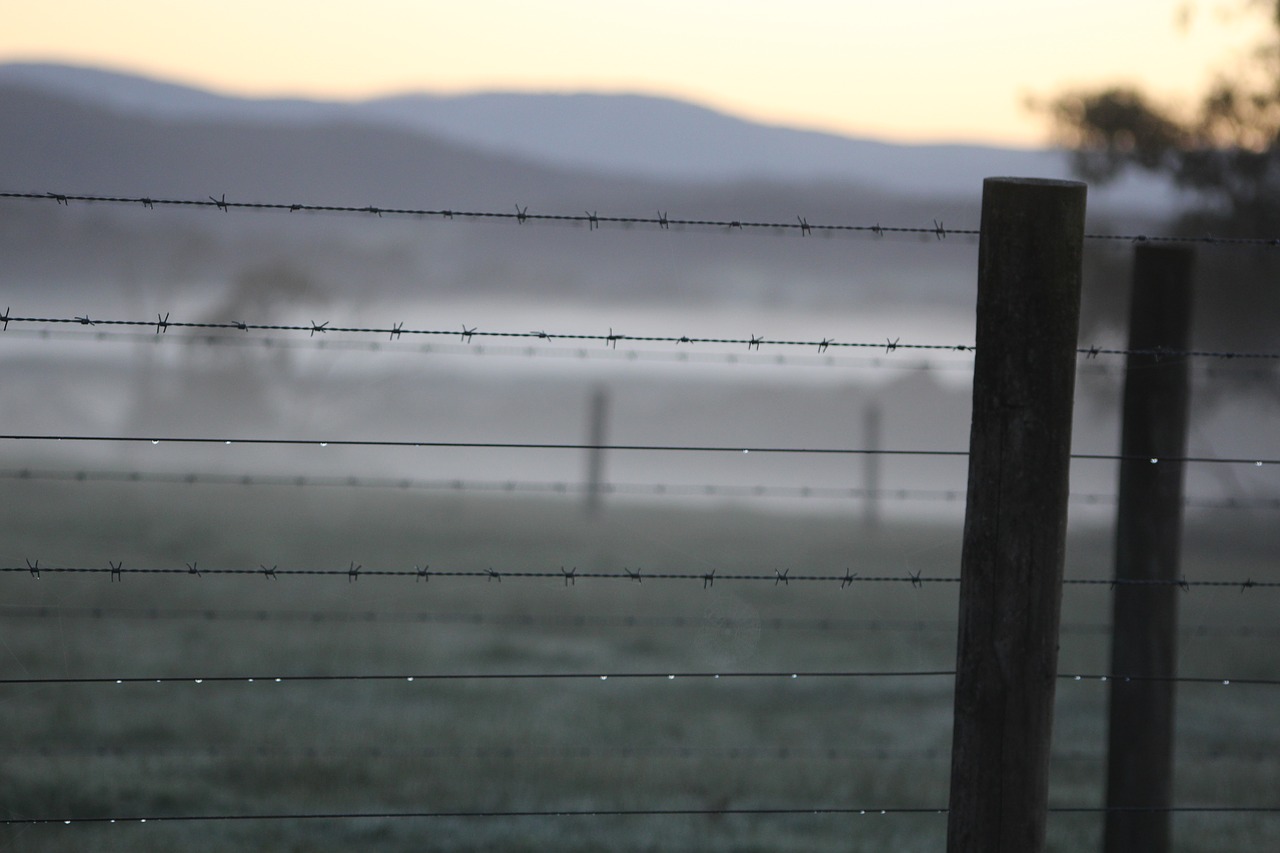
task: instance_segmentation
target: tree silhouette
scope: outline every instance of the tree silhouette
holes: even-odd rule
[[[1270,24],[1267,38],[1255,50],[1248,69],[1233,79],[1221,79],[1206,93],[1193,116],[1183,118],[1134,88],[1110,87],[1097,91],[1063,93],[1047,105],[1060,142],[1073,151],[1073,167],[1080,177],[1093,183],[1106,183],[1133,169],[1164,175],[1194,198],[1192,206],[1178,215],[1172,225],[1177,234],[1280,239],[1280,0],[1246,2],[1252,13],[1266,11]],[[1275,345],[1280,338],[1275,318],[1280,316],[1280,249],[1202,252],[1200,285],[1197,289],[1197,335],[1237,348]]]

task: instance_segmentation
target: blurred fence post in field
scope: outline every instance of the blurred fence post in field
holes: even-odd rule
[[[585,494],[585,511],[588,516],[595,517],[601,512],[603,496],[604,457],[607,431],[608,393],[604,387],[598,387],[593,390],[589,406]]]
[[[868,531],[878,529],[880,517],[880,456],[882,412],[879,404],[874,401],[868,403],[864,411],[864,438],[863,447],[868,451],[863,455],[864,517],[864,524]]]
[[[994,850],[1033,853],[1044,850],[1050,744],[1057,664],[1086,194],[1084,183],[1014,178],[988,178],[984,183],[979,250],[973,400],[966,513],[962,557],[947,850],[951,853],[987,853]]]
[[[1193,254],[1189,247],[1138,245],[1135,252],[1122,416],[1121,454],[1114,568],[1116,580],[1155,581],[1151,584],[1119,584],[1114,588],[1110,693],[1107,792],[1106,813],[1104,850],[1110,853],[1140,850],[1146,853],[1164,853],[1170,849],[1170,815],[1166,810],[1172,805],[1175,684],[1171,681],[1123,681],[1120,675],[1167,679],[1177,675],[1176,638],[1184,466],[1177,458],[1185,456],[1189,397],[1187,357],[1161,357],[1159,350],[1185,351],[1189,348]],[[1155,811],[1123,811],[1135,808]]]

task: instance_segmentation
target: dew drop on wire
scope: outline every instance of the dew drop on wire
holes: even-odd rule
[[[157,445],[161,442],[157,439],[151,441],[152,445]]]

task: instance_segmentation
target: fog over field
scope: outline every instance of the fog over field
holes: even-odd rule
[[[157,199],[154,205],[0,197],[1,433],[0,479],[5,678],[473,673],[950,670],[955,664],[956,584],[908,581],[957,577],[967,472],[977,243],[982,177],[1003,174],[1068,177],[1063,151],[894,145],[753,124],[690,104],[627,96],[406,96],[360,103],[248,101],[84,69],[0,65],[0,192]],[[811,804],[946,805],[952,681],[822,680],[629,682],[351,683],[178,685],[158,704],[146,685],[11,685],[1,699],[15,723],[0,741],[0,801],[10,819],[45,815],[632,809],[730,810]],[[130,849],[849,849],[849,817],[723,815],[663,819],[365,821],[82,828],[93,849]],[[1179,694],[1179,799],[1257,805],[1276,787],[1274,703],[1264,688],[1233,687],[1230,700],[1197,685]],[[1187,467],[1187,577],[1274,582],[1280,464],[1202,465]],[[1280,401],[1272,359],[1193,359],[1189,455],[1273,460]],[[1231,586],[1183,596],[1181,664],[1189,672],[1275,679],[1272,591]],[[1105,690],[1085,681],[1060,688],[1052,796],[1055,806],[1098,805],[1105,773]],[[1072,469],[1068,578],[1109,578],[1117,463],[1078,459]],[[1131,241],[1088,241],[1081,347],[1123,348]],[[1123,359],[1079,358],[1073,451],[1116,453]],[[1153,180],[1090,191],[1091,234],[1159,234],[1183,198]],[[1070,588],[1064,608],[1063,670],[1105,672],[1110,599],[1105,585]],[[855,826],[864,849],[937,850],[947,819],[876,815]],[[1258,849],[1275,824],[1265,814],[1222,824],[1202,816],[1178,824],[1192,850]],[[1194,328],[1198,350],[1276,350],[1216,318]],[[1097,846],[1100,816],[1051,818],[1051,850]],[[65,850],[49,827],[2,828],[0,848]],[[385,209],[331,212],[164,204],[163,200]],[[1227,249],[1203,248],[1197,274],[1213,280]],[[921,229],[917,232],[823,229],[824,225]],[[588,449],[596,444],[715,450]],[[896,453],[780,453],[794,448]],[[893,582],[840,584],[848,574]],[[755,573],[765,581],[701,579]]]

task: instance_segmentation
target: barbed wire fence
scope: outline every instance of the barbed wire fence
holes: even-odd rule
[[[850,359],[834,360],[832,352],[868,351],[887,356],[903,351],[974,353],[972,344],[913,343],[887,338],[883,341],[857,341],[774,339],[762,336],[730,337],[673,335],[633,336],[609,328],[606,334],[541,330],[503,331],[460,324],[458,329],[409,328],[401,321],[382,328],[311,320],[305,324],[276,324],[242,321],[219,323],[171,320],[169,313],[157,313],[156,319],[101,319],[85,314],[72,317],[17,316],[8,307],[0,317],[5,332],[12,323],[17,331],[31,337],[52,338],[57,327],[115,327],[150,330],[146,335],[121,335],[95,330],[88,339],[99,342],[117,339],[165,338],[170,331],[265,332],[292,336],[284,339],[258,338],[259,345],[358,347],[377,352],[376,344],[360,341],[333,342],[325,339],[330,333],[359,337],[386,337],[383,346],[415,337],[446,339],[472,350],[495,352],[496,348],[474,345],[477,337],[550,346],[557,341],[594,347],[616,353],[619,342],[657,347],[629,353],[625,357],[687,361],[699,358],[777,364],[837,364]],[[927,584],[955,586],[959,577],[930,577],[919,572],[864,574],[847,571],[842,574],[805,573],[803,566],[776,569],[771,573],[735,571],[731,565],[706,571],[654,570],[626,567],[619,571],[579,571],[576,567],[459,569],[419,566],[408,568],[367,568],[353,560],[346,568],[283,568],[266,560],[256,567],[202,566],[196,559],[182,566],[137,567],[112,559],[101,565],[44,565],[33,555],[20,564],[0,566],[0,573],[38,579],[46,575],[108,575],[112,582],[136,581],[145,576],[166,575],[258,577],[270,581],[297,576],[331,576],[352,583],[367,577],[399,578],[421,582],[447,578],[479,580],[489,583],[517,580],[551,581],[563,587],[576,587],[579,581],[613,580],[639,585],[671,581],[700,585],[703,590],[716,589],[716,581],[731,583],[750,582],[761,587],[788,588],[791,582],[821,584],[844,590],[858,584],[889,584],[918,590]],[[771,232],[802,237],[848,235],[876,238],[899,236],[942,242],[952,238],[977,239],[978,230],[948,228],[936,219],[931,226],[834,225],[810,222],[799,214],[794,222],[669,217],[664,211],[652,217],[602,216],[593,211],[582,214],[541,214],[515,204],[514,212],[467,211],[446,209],[316,205],[228,201],[224,194],[203,200],[32,193],[0,192],[0,199],[49,202],[68,206],[73,203],[141,206],[145,208],[200,209],[221,213],[236,211],[351,215],[375,218],[399,218],[562,226],[595,230],[605,227],[659,231]],[[0,686],[50,688],[95,685],[154,685],[207,684],[211,687],[250,683],[283,684],[336,682],[531,681],[609,681],[768,680],[936,678],[954,676],[953,670],[861,671],[847,670],[702,671],[476,672],[404,672],[397,674],[356,673],[337,675],[260,674],[256,675],[167,675],[135,676],[122,673],[88,676],[40,676],[0,678]],[[681,816],[701,817],[807,815],[946,815],[946,806],[872,808],[818,805],[800,808],[781,805],[687,809],[647,808],[621,809],[570,808],[557,809],[410,810],[247,813],[228,812],[204,814],[144,814],[129,811],[104,817],[73,814],[5,818],[6,825],[20,826],[131,823],[470,818],[664,817]],[[175,435],[86,435],[17,432],[0,435],[0,439],[25,445],[36,442],[202,444],[284,446],[322,446],[426,448],[515,449],[543,452],[562,450],[600,450],[645,452],[852,455],[968,456],[966,451],[927,448],[916,450],[887,450],[882,448],[794,447],[772,445],[742,446],[738,444],[619,444],[597,445],[569,442],[404,441],[354,439],[338,436],[328,439],[231,437]],[[44,480],[81,483],[105,481],[109,482],[295,486],[316,485],[374,488],[567,494],[589,488],[584,483],[459,480],[433,481],[367,477],[280,476],[257,473],[233,475],[210,472],[177,474],[139,471],[55,470],[23,468],[0,472],[0,479],[19,481]],[[330,622],[407,620],[457,622],[466,614],[414,614],[375,612],[324,615],[317,611],[168,609],[59,608],[15,606],[0,609],[4,618],[193,619]],[[865,498],[873,494],[887,499],[959,502],[965,497],[959,490],[895,489],[842,489],[815,487],[692,485],[653,483],[597,484],[613,494],[758,497]],[[1087,371],[1100,356],[1150,356],[1159,359],[1243,360],[1269,362],[1280,360],[1280,353],[1149,349],[1089,346],[1078,349],[1082,371]],[[1142,581],[1104,577],[1080,578],[1066,578],[1063,584],[1086,586],[1166,586],[1188,591],[1199,587],[1241,592],[1280,588],[1280,582],[1254,578],[1182,578],[1172,581]],[[1058,677],[1067,682],[1147,681],[1162,680],[1184,685],[1196,684],[1263,688],[1280,686],[1280,679],[1254,677],[1190,676],[1162,679],[1130,674],[1068,673]],[[1141,244],[1205,245],[1228,248],[1272,250],[1280,246],[1280,238],[1270,239],[1088,234],[1086,239]],[[1275,510],[1280,505],[1275,498],[1186,498],[1182,503],[1187,508]],[[1189,456],[1143,459],[1154,465],[1164,462],[1264,466],[1280,465],[1280,459],[1264,456]],[[1172,813],[1239,815],[1280,813],[1280,806],[1176,806],[1162,810]],[[1250,639],[1269,639],[1275,632],[1266,626],[1199,626],[1187,630],[1199,636],[1231,636]],[[1152,811],[1144,808],[1120,809],[1114,807],[1050,806],[1051,814],[1102,814],[1119,811]],[[772,750],[745,746],[719,749],[719,756],[767,758]],[[627,756],[625,748],[580,747],[582,759]],[[697,344],[733,347],[747,355],[721,356],[688,352]],[[778,759],[823,757],[821,752],[779,746],[772,757]],[[863,620],[867,630],[895,630],[890,626],[911,624],[911,630],[924,630],[924,621],[893,623],[882,620]],[[595,617],[597,627],[634,627],[636,617]],[[1080,460],[1135,461],[1132,455],[1079,453],[1071,458]],[[519,624],[527,628],[531,622],[516,622],[520,617],[501,617],[491,614],[471,614],[493,625]],[[1115,495],[1076,494],[1073,499],[1088,504],[1113,504]],[[650,626],[685,627],[696,622],[676,622],[687,617],[658,617]],[[190,336],[186,340],[216,345],[235,339],[234,334],[216,338]],[[822,630],[832,630],[832,622],[791,619],[791,627],[820,625]],[[832,748],[824,757],[848,759],[860,754],[846,748]],[[932,760],[938,758],[937,752],[922,750],[902,754]],[[505,354],[534,355],[531,346],[511,347]],[[686,751],[659,753],[687,758],[697,753],[698,747],[681,748]],[[1108,626],[1074,626],[1076,632],[1106,631]],[[766,358],[762,348],[789,350],[786,354]],[[890,366],[884,358],[862,361],[874,367]],[[581,358],[585,350],[560,348],[564,353]],[[925,364],[914,369],[939,369],[938,364]],[[554,619],[543,617],[537,624],[554,624]],[[566,747],[559,754],[567,757],[573,752]],[[292,338],[306,336],[305,344]]]

